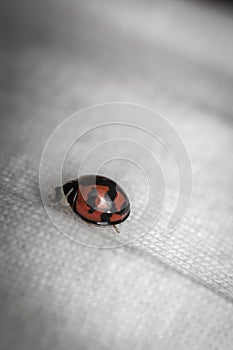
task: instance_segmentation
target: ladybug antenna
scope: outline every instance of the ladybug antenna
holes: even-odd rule
[[[116,226],[114,224],[113,226],[117,234],[121,233],[120,232]]]

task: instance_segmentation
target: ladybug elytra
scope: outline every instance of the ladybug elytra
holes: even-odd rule
[[[87,222],[103,225],[113,225],[118,224],[127,219],[130,213],[130,204],[126,193],[116,182],[106,177],[98,175],[85,175],[68,182],[61,187],[65,196],[66,200],[74,212]],[[56,197],[60,197],[58,186],[55,190]]]

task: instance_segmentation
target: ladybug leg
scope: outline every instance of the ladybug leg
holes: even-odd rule
[[[114,228],[117,234],[121,233],[120,232],[116,226],[117,225],[113,225]]]

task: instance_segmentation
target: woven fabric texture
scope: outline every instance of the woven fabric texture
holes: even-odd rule
[[[8,350],[118,349],[176,349],[231,350],[233,342],[233,302],[232,167],[233,130],[232,125],[233,52],[232,41],[233,26],[231,13],[205,4],[179,1],[113,2],[102,1],[92,4],[70,1],[24,2],[17,10],[8,5],[3,6],[4,29],[1,33],[1,97],[1,168],[0,172],[1,220],[0,277],[0,349]],[[75,243],[63,236],[51,222],[44,210],[39,191],[38,174],[42,151],[51,133],[67,117],[79,109],[95,104],[111,101],[135,102],[161,111],[182,137],[191,157],[193,176],[193,192],[188,212],[180,226],[171,234],[164,234],[165,221],[161,220],[156,228],[133,243],[121,248],[105,250],[92,249]],[[93,232],[93,228],[80,222],[78,233],[83,236]],[[104,238],[98,232],[92,239],[99,243]],[[167,190],[173,200],[172,178]],[[135,234],[140,233],[143,228],[143,222],[135,230]],[[143,189],[138,185],[138,195],[143,194]]]

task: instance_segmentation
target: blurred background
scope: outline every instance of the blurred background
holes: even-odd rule
[[[231,350],[233,342],[233,248],[232,225],[233,111],[233,10],[230,2],[165,0],[157,1],[91,1],[59,0],[43,1],[1,1],[0,23],[1,143],[1,228],[0,269],[0,348],[4,350],[16,350],[111,349],[178,349]],[[105,251],[81,247],[62,236],[50,222],[41,204],[38,181],[38,172],[42,151],[52,131],[73,112],[92,105],[112,101],[130,102],[147,106],[161,112],[180,134],[191,157],[193,174],[193,195],[189,210],[183,222],[172,235],[163,235],[158,231],[152,232],[144,238],[127,247]]]

